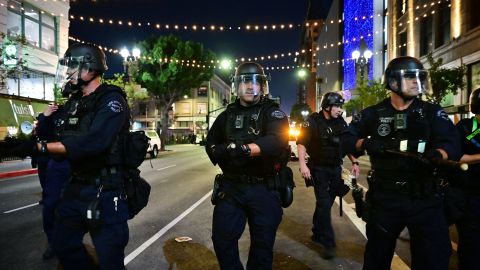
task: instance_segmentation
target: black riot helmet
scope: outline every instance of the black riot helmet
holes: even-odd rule
[[[476,114],[480,114],[480,88],[478,88],[472,92],[470,96],[470,109],[471,113]]]
[[[343,97],[338,93],[332,92],[328,92],[324,94],[321,101],[321,107],[322,109],[326,109],[331,106],[339,106],[339,107],[343,106],[343,105],[345,101]]]
[[[430,81],[428,71],[424,67],[422,63],[417,59],[413,57],[407,56],[403,56],[394,59],[390,61],[385,71],[384,78],[384,83],[386,88],[405,98],[407,98],[404,93],[406,87],[410,86],[412,81],[418,85],[418,94],[427,93],[430,89]]]
[[[232,89],[235,95],[240,96],[244,93],[239,93],[239,87],[240,83],[251,83],[258,86],[260,87],[255,88],[255,95],[268,95],[269,93],[268,80],[269,82],[269,76],[265,75],[263,67],[257,63],[251,62],[244,62],[237,67],[235,74],[232,78]]]
[[[106,57],[103,51],[96,45],[79,43],[78,44],[74,44],[67,49],[63,58],[59,59],[55,82],[56,87],[62,89],[62,95],[66,97],[67,96],[74,91],[80,89],[82,85],[86,85],[91,81],[82,81],[81,74],[82,70],[87,70],[91,72],[96,72],[97,76],[101,76],[108,68],[106,62]]]

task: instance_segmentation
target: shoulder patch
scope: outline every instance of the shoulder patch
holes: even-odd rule
[[[272,112],[271,115],[273,118],[280,119],[284,119],[286,117],[285,113],[279,110],[276,110]]]
[[[438,110],[436,115],[444,120],[449,121],[450,121],[450,118],[449,118],[447,113],[442,109]]]
[[[307,128],[311,125],[310,124],[309,121],[305,121],[302,123],[302,127]]]
[[[121,102],[117,100],[112,100],[108,102],[107,105],[108,108],[115,113],[119,113],[123,111],[124,110],[123,106]]]

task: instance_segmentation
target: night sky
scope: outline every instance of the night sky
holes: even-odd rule
[[[287,24],[291,23],[296,25],[303,23],[307,15],[307,0],[247,0],[241,1],[197,0],[186,1],[178,0],[114,0],[80,1],[71,1],[70,15],[108,19],[137,22],[166,25],[206,25],[243,26],[247,24],[257,25]],[[217,31],[167,30],[157,30],[150,26],[133,27],[93,23],[87,21],[71,20],[70,27],[70,36],[86,41],[111,48],[121,49],[123,47],[132,48],[134,44],[152,35],[159,36],[171,33],[180,37],[184,40],[191,40],[202,43],[208,49],[214,52],[219,58],[226,57],[233,59],[243,57],[255,57],[299,51],[301,30],[298,26],[291,30],[246,31],[242,30]],[[292,106],[296,101],[296,76],[293,70],[286,71],[268,71],[271,75],[270,91],[273,96],[280,96],[282,109],[289,113]],[[122,58],[116,54],[107,53],[107,58],[109,69],[107,76],[122,72]],[[316,17],[324,17],[328,11],[330,0],[314,0],[312,14]],[[259,61],[263,66],[294,66],[294,57],[286,57],[275,60]],[[222,77],[227,77],[226,71],[216,70],[217,73],[223,72]]]

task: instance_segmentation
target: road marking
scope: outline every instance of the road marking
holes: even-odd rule
[[[17,211],[27,208],[32,207],[40,204],[38,202],[36,203],[21,207],[11,210],[3,212],[5,214],[11,213]]]
[[[366,228],[365,223],[361,218],[357,217],[356,213],[354,209],[355,204],[354,203],[350,204],[348,203],[343,199],[342,198],[343,207],[343,211],[346,215],[365,238],[367,239],[366,232]],[[410,269],[410,268],[395,252],[391,264],[391,269],[394,270],[399,270]],[[335,204],[339,205],[339,199],[338,196],[335,200]],[[364,187],[359,184],[356,184],[359,186],[364,189],[365,193],[368,189]]]
[[[163,235],[170,229],[184,218],[204,201],[211,196],[212,192],[212,190],[211,190],[189,208],[168,224],[154,235],[140,246],[127,256],[125,257],[124,261],[124,265],[126,265],[146,249],[151,245]]]
[[[162,168],[156,170],[159,171],[173,167],[177,166],[175,165],[170,165],[172,166],[169,166]]]

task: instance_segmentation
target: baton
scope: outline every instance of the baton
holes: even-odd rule
[[[467,171],[469,167],[467,163],[463,163],[450,160],[436,159],[428,159],[417,154],[407,152],[403,152],[395,150],[385,150],[386,153],[390,153],[391,154],[408,158],[411,158],[421,162],[422,163],[427,164],[431,164],[439,166],[443,166],[463,171]]]

